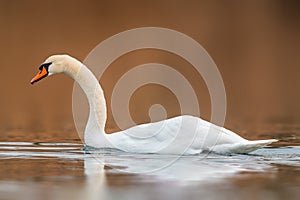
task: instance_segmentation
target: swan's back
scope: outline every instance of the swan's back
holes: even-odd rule
[[[180,116],[165,120],[153,123],[139,125],[120,132],[108,135],[108,139],[111,143],[113,147],[120,149],[127,152],[152,153],[179,154],[197,154],[204,150],[210,150],[213,146],[225,144],[242,143],[247,141],[231,131],[221,127],[211,124],[211,123],[196,117],[185,115],[187,116]]]

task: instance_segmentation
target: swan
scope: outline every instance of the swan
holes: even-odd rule
[[[87,97],[90,109],[87,124],[84,133],[84,142],[87,147],[97,148],[113,148],[127,152],[136,153],[176,154],[182,154],[187,155],[198,154],[204,151],[211,151],[221,154],[246,154],[279,140],[274,139],[264,140],[256,140],[252,141],[245,139],[233,132],[197,117],[186,115],[176,117],[152,123],[138,125],[125,130],[110,134],[105,134],[105,125],[107,117],[105,96],[101,87],[98,81],[92,72],[82,63],[76,59],[68,55],[52,55],[40,66],[38,74],[31,79],[31,85],[39,81],[46,77],[56,74],[62,73],[67,75],[74,79],[80,86]]]

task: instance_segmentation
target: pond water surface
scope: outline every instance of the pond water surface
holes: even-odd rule
[[[0,144],[0,199],[299,199],[300,191],[300,148],[297,144],[299,140],[298,133],[288,135],[276,133],[273,137],[282,140],[274,146],[258,150],[248,155],[219,155],[207,152],[196,156],[185,156],[142,154],[130,154],[109,149],[85,152],[80,140],[76,138],[57,138],[55,143],[53,139],[37,138],[33,134],[20,131],[11,131],[9,140],[2,137]],[[35,142],[39,140],[46,142]]]

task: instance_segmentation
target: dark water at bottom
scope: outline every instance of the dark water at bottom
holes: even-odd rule
[[[83,146],[77,141],[69,140],[68,143],[48,142],[40,143],[20,142],[18,137],[15,142],[0,142],[0,199],[298,199],[300,195],[300,147],[291,142],[255,151],[249,155],[234,155],[228,156],[206,153],[195,156],[186,156],[180,157],[172,155],[130,154],[112,150],[100,150],[87,153],[82,150]]]

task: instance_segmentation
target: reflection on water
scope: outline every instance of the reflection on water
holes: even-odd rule
[[[68,198],[77,199],[179,199],[187,199],[191,198],[202,199],[239,198],[248,199],[298,199],[300,186],[299,170],[300,162],[300,147],[294,146],[271,148],[266,148],[256,151],[249,155],[235,155],[227,156],[208,153],[195,156],[185,156],[179,157],[172,155],[138,154],[130,154],[109,149],[88,152],[84,152],[81,144],[71,143],[56,143],[0,142],[0,189],[1,199],[18,199],[22,193],[22,199],[37,199],[46,198],[64,199]]]

